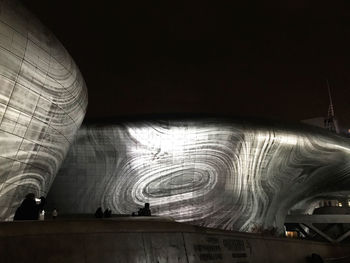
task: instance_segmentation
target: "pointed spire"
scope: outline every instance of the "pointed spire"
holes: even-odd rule
[[[332,99],[330,88],[330,86],[327,78],[326,82],[327,80],[327,85],[329,97],[330,105],[329,103],[328,114],[328,118],[334,117],[335,116],[334,112],[334,108],[333,104]]]
[[[327,117],[324,120],[324,124],[326,129],[333,132],[339,133],[339,130],[337,121],[335,117],[334,108],[332,100],[330,86],[328,80],[328,79],[326,80],[327,84],[329,99],[330,104],[329,104]]]

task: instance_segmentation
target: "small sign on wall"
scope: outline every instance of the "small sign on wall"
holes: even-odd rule
[[[252,249],[248,241],[244,239],[235,238],[228,236],[221,236],[206,234],[191,234],[187,233],[189,234],[184,234],[186,248],[189,262],[197,262],[220,263],[224,262],[241,263],[251,263],[250,258],[252,251]]]

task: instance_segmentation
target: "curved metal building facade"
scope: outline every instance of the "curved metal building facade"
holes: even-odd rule
[[[170,216],[178,221],[189,222],[204,226],[245,231],[251,231],[257,228],[283,227],[284,219],[289,209],[303,200],[334,192],[350,190],[350,140],[307,126],[294,127],[276,123],[268,124],[235,120],[205,119],[192,120],[140,121],[115,124],[82,126],[56,179],[49,196],[51,201],[64,213],[92,213],[100,206],[112,209],[115,213],[128,214],[138,210],[145,202],[150,202],[152,214]]]
[[[38,195],[46,195],[56,173],[59,168],[74,137],[76,131],[79,127],[86,112],[87,100],[87,92],[84,81],[76,65],[65,49],[51,33],[16,1],[10,0],[0,1],[0,144],[0,220],[10,220],[19,203],[27,193],[32,192]]]

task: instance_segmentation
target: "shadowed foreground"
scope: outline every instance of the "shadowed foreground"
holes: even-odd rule
[[[167,219],[153,217],[149,218],[142,217],[124,218],[100,220],[91,219],[69,220],[4,222],[0,224],[0,254],[1,262],[7,263],[12,262],[51,262],[78,263],[99,262],[103,263],[118,262],[185,262],[245,262],[249,263],[268,262],[272,263],[276,262],[295,263],[307,262],[306,257],[314,253],[321,255],[324,259],[344,257],[350,250],[349,246],[337,246],[324,243],[269,237],[244,233],[211,229],[173,222]],[[325,262],[347,262],[345,261],[330,261]]]

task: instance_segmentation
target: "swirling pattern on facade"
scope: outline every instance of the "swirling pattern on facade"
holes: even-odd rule
[[[87,92],[84,81],[76,65],[65,49],[51,33],[16,1],[6,0],[0,2],[0,144],[0,220],[7,220],[11,218],[18,204],[28,192],[33,192],[39,195],[46,195],[48,190],[61,163],[65,156],[71,142],[84,117],[87,105]]]
[[[264,125],[236,120],[201,120],[131,122],[112,125],[100,125],[82,126],[50,193],[50,197],[64,212],[92,212],[99,206],[111,208],[117,213],[128,214],[136,210],[146,202],[150,203],[154,214],[172,216],[177,220],[212,227],[249,231],[255,227],[282,227],[286,213],[295,204],[307,198],[325,193],[350,189],[350,142],[346,139],[307,126],[291,127],[276,124]]]

